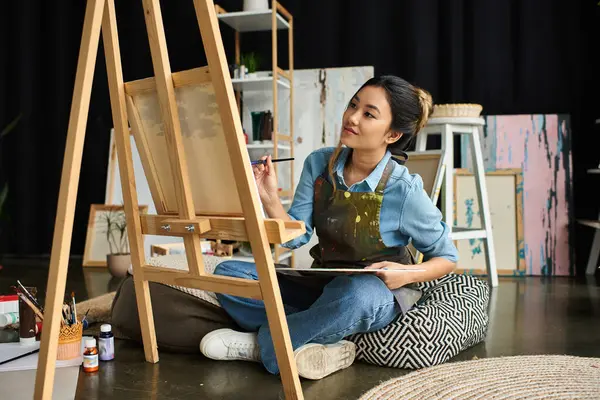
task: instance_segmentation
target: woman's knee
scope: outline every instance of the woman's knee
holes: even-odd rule
[[[216,275],[249,279],[257,279],[256,267],[254,263],[232,260],[222,262],[216,266],[214,273]]]
[[[368,274],[357,274],[353,275],[337,277],[332,283],[340,290],[343,291],[349,302],[351,302],[353,307],[357,307],[370,310],[387,305],[394,302],[394,298],[393,294],[381,279],[374,275]]]

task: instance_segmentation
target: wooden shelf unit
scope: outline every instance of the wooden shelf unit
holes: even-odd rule
[[[272,143],[264,144],[247,144],[248,151],[255,149],[272,149],[272,158],[280,158],[280,151],[288,153],[284,157],[294,157],[294,112],[293,108],[294,78],[293,16],[276,0],[272,0],[271,9],[260,11],[244,11],[228,12],[219,5],[214,5],[218,20],[235,31],[235,65],[241,65],[241,33],[250,32],[271,31],[272,57],[272,67],[270,71],[264,71],[255,78],[232,79],[239,112],[242,117],[241,97],[245,91],[272,91],[273,103],[273,138]],[[290,101],[289,122],[289,132],[283,133],[279,131],[278,92],[279,88],[289,90]],[[279,67],[277,46],[279,30],[288,30],[288,61],[289,67],[287,71]],[[291,204],[294,191],[294,165],[292,161],[289,170],[289,184],[279,192],[284,208]],[[294,253],[275,244],[275,263],[289,259],[291,267],[294,263]],[[275,173],[278,173],[277,164],[274,164]]]

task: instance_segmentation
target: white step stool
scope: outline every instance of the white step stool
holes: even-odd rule
[[[586,275],[594,275],[600,266],[599,264],[600,250],[600,212],[597,220],[592,220],[582,219],[578,220],[579,223],[586,226],[594,228],[596,230],[594,235],[590,252],[588,259],[586,270]],[[600,163],[597,169],[590,169],[586,172],[589,174],[600,175]]]
[[[486,255],[487,273],[490,285],[495,288],[498,284],[495,251],[493,239],[491,219],[480,140],[479,131],[485,124],[485,120],[479,117],[475,118],[459,117],[447,117],[443,118],[431,118],[423,129],[416,137],[416,152],[426,151],[427,135],[440,134],[442,141],[441,147],[444,155],[446,168],[444,173],[442,197],[442,212],[446,223],[451,231],[452,240],[482,239]],[[454,166],[454,134],[463,134],[468,135],[471,146],[471,153],[474,158],[473,162],[479,206],[481,217],[481,228],[477,229],[462,228],[454,226],[454,186],[453,182]]]

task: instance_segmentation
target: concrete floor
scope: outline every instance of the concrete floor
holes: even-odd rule
[[[449,362],[476,358],[532,354],[564,354],[582,356],[600,357],[600,284],[596,278],[584,279],[554,278],[501,278],[499,287],[493,293],[490,308],[490,327],[486,341],[466,350]],[[112,362],[102,363],[100,372],[93,375],[80,373],[76,398],[149,399],[283,399],[279,378],[268,374],[260,364],[241,362],[215,362],[196,355],[171,354],[159,351],[160,361],[156,364],[145,363],[142,345],[124,341],[116,341],[116,359]],[[379,367],[363,363],[356,363],[349,368],[320,381],[302,381],[305,399],[356,399],[364,392],[383,381],[411,372],[397,369]],[[76,261],[70,267],[67,284],[67,291],[75,290],[80,301],[115,289],[119,282],[102,270],[91,268],[82,269]],[[25,284],[40,287],[42,299],[47,277],[47,261],[22,260],[6,263],[0,274],[0,293],[10,292],[10,287],[18,278]]]

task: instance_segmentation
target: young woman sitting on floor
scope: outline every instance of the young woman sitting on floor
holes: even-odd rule
[[[385,327],[416,303],[419,296],[410,284],[437,279],[451,272],[457,260],[457,250],[450,239],[448,228],[441,218],[441,214],[425,192],[420,176],[411,174],[396,156],[406,156],[403,150],[425,124],[431,111],[432,102],[430,94],[394,75],[369,79],[350,101],[344,113],[340,143],[337,147],[316,150],[307,157],[289,212],[284,211],[277,192],[277,180],[269,156],[267,165],[254,166],[254,173],[261,201],[269,217],[285,220],[303,220],[306,225],[306,234],[285,244],[289,248],[297,248],[308,242],[315,228],[320,243],[311,249],[315,267],[342,267],[379,269],[376,273],[365,273],[309,279],[277,274],[299,375],[308,379],[319,379],[353,364],[356,345],[343,339],[352,334],[376,331]],[[200,350],[206,357],[217,360],[244,360],[261,362],[270,373],[277,375],[279,371],[263,301],[222,294],[217,294],[220,304],[245,332],[221,329],[209,333],[201,341]],[[227,260],[216,267],[215,274],[250,279],[258,279],[254,263]],[[406,246],[410,243],[424,255],[424,262],[416,266]],[[391,272],[399,268],[425,269],[425,272]]]

